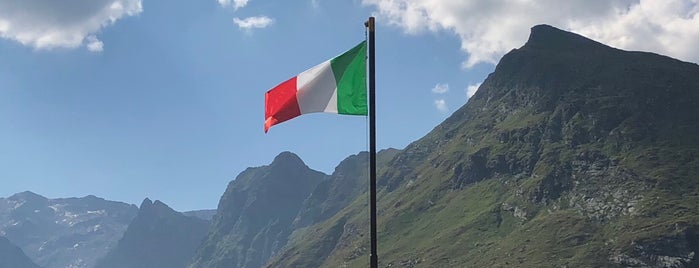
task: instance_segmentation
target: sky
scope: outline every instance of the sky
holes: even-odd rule
[[[356,45],[365,39],[364,20],[376,15],[377,148],[402,148],[423,136],[457,109],[463,106],[505,53],[524,44],[533,25],[546,24],[572,31],[622,49],[655,52],[691,62],[699,62],[699,6],[696,0],[631,1],[627,0],[498,0],[494,1],[438,0],[363,0],[337,1],[315,0],[279,1],[249,0],[65,0],[0,0],[0,198],[28,190],[52,198],[94,195],[111,200],[139,204],[144,198],[159,199],[179,211],[215,208],[228,183],[246,168],[269,164],[282,150],[297,153],[309,167],[329,174],[342,159],[367,149],[367,117],[324,114],[307,114],[273,127],[266,135],[263,131],[265,92],[285,80]]]

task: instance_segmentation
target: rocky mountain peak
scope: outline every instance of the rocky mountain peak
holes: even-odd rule
[[[198,250],[191,267],[260,267],[286,244],[288,237],[292,230],[292,222],[301,207],[303,202],[320,182],[327,179],[327,175],[311,169],[295,154],[288,152],[281,152],[270,165],[253,168],[249,168],[237,176],[235,180],[230,182],[218,205],[218,212],[214,218],[207,239]]]
[[[47,198],[37,194],[30,191],[25,191],[23,192],[17,193],[9,197],[8,199],[17,201],[36,202],[43,202],[47,201]]]
[[[140,206],[139,205],[139,209],[143,209],[151,207],[153,204],[153,203],[149,198],[145,198],[142,202]]]
[[[559,29],[549,25],[541,24],[543,25],[537,25],[531,28],[531,32],[529,38],[524,47],[536,49],[561,50],[578,50],[582,49],[586,50],[591,49],[609,49],[610,47],[577,34]]]
[[[183,268],[191,258],[200,242],[205,236],[210,222],[199,218],[187,216],[174,210],[159,200],[153,201],[146,197],[142,203],[137,216],[131,223],[116,247],[94,267],[99,268],[143,267],[156,268]]]
[[[273,161],[270,165],[272,167],[285,168],[289,168],[306,167],[306,165],[301,158],[297,155],[291,152],[287,151],[285,151],[276,156]]]
[[[180,214],[174,210],[164,203],[159,200],[152,201],[148,198],[145,198],[141,204],[138,214],[137,218],[141,218],[146,217],[146,218],[159,217],[170,217],[168,216]]]

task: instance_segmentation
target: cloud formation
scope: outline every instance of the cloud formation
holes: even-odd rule
[[[235,11],[236,10],[244,7],[248,4],[248,0],[217,0],[220,5],[224,7],[230,6],[232,5]]]
[[[443,113],[447,113],[448,111],[449,110],[445,100],[443,99],[438,99],[434,101],[435,106],[439,111]]]
[[[449,85],[447,84],[437,83],[431,90],[433,93],[438,94],[443,94],[448,92],[449,90]]]
[[[449,92],[449,85],[446,83],[437,83],[430,91],[434,94],[438,94],[440,95]],[[441,112],[444,113],[448,112],[448,107],[444,98],[434,99],[434,104],[437,109]]]
[[[89,35],[86,39],[86,46],[89,51],[96,52],[102,52],[103,50],[103,42],[99,40],[93,35]]]
[[[401,28],[409,34],[417,34],[427,31],[433,32],[444,31],[453,33],[461,39],[461,50],[469,53],[463,67],[471,67],[479,63],[496,63],[500,57],[512,49],[523,45],[528,36],[530,27],[539,24],[548,24],[567,30],[573,31],[618,48],[633,50],[651,51],[690,61],[699,62],[699,20],[699,5],[696,0],[574,0],[567,1],[553,0],[526,1],[518,0],[495,0],[491,1],[469,0],[363,0],[363,4],[375,7],[380,20]]]
[[[101,0],[79,1],[73,4],[66,3],[66,1],[44,0],[0,0],[0,38],[12,40],[37,49],[68,48],[86,47],[90,51],[99,52],[103,50],[104,44],[95,36],[103,28],[113,24],[120,19],[130,16],[134,16],[141,13],[143,9],[141,0]]]
[[[265,28],[273,24],[274,20],[271,18],[264,16],[257,16],[253,17],[250,17],[242,19],[238,18],[237,17],[233,19],[234,22],[240,29],[245,30],[249,30],[256,29]]]

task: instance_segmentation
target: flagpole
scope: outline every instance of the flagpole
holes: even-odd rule
[[[370,261],[370,268],[378,268],[377,239],[377,229],[376,186],[376,120],[375,97],[375,18],[370,16],[364,27],[368,27],[369,63],[369,128],[370,150],[370,157],[369,161],[370,169],[370,238],[371,242]]]

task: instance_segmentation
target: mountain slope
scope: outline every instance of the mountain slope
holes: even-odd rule
[[[34,262],[47,268],[82,267],[91,267],[112,248],[123,234],[127,226],[136,215],[137,210],[135,206],[119,202],[108,201],[94,196],[88,196],[81,198],[71,198],[49,199],[31,192],[22,192],[7,198],[0,198],[0,235],[5,236],[14,244],[19,246]]]
[[[324,174],[310,169],[294,154],[287,152],[283,152],[275,158],[271,165],[254,168],[249,168],[236,177],[228,186],[219,203],[218,212],[215,216],[207,238],[198,250],[190,267],[222,268],[245,267],[260,267],[286,243],[288,237],[292,230],[292,223],[303,203],[317,184],[328,177]]]
[[[173,210],[160,201],[151,202],[147,197],[142,203],[137,215],[129,226],[116,248],[97,264],[95,268],[171,268],[184,267],[189,263],[197,248],[205,237],[207,233],[209,222],[193,216],[187,216]]]
[[[527,44],[506,54],[469,102],[423,138],[413,143],[391,160],[379,176],[379,255],[382,266],[419,267],[696,267],[699,246],[699,66],[650,53],[622,51],[546,25],[533,27]],[[367,263],[368,231],[365,201],[362,196],[327,220],[308,227],[310,235],[293,238],[286,250],[270,263],[270,267],[316,266],[331,267],[364,267]],[[321,247],[332,251],[325,257],[314,253]]]
[[[290,236],[290,241],[280,254],[271,260],[271,267],[317,267],[328,256],[340,239],[344,229],[348,228],[350,233],[353,226],[345,226],[346,220],[335,216],[343,209],[354,203],[361,207],[366,209],[369,176],[368,171],[368,152],[362,152],[356,155],[349,156],[340,163],[330,177],[319,184],[305,201],[294,222],[294,231]],[[396,149],[386,149],[377,152],[377,166],[382,167],[401,151]],[[332,222],[331,228],[327,230],[318,230],[317,225],[325,222]],[[290,260],[283,265],[276,260]],[[359,215],[366,215],[359,211],[355,212]],[[304,248],[303,252],[295,249]],[[308,239],[310,235],[314,239]]]
[[[31,261],[23,252],[20,248],[14,245],[8,240],[4,237],[0,237],[0,268],[41,268]]]
[[[368,159],[369,155],[368,152],[362,152],[358,154],[350,156],[340,162],[328,179],[318,184],[308,198],[306,198],[300,211],[294,221],[294,229],[301,228],[325,220],[329,218],[348,205],[368,189]],[[400,151],[392,148],[383,150],[377,153],[377,165],[382,166],[396,155]]]

